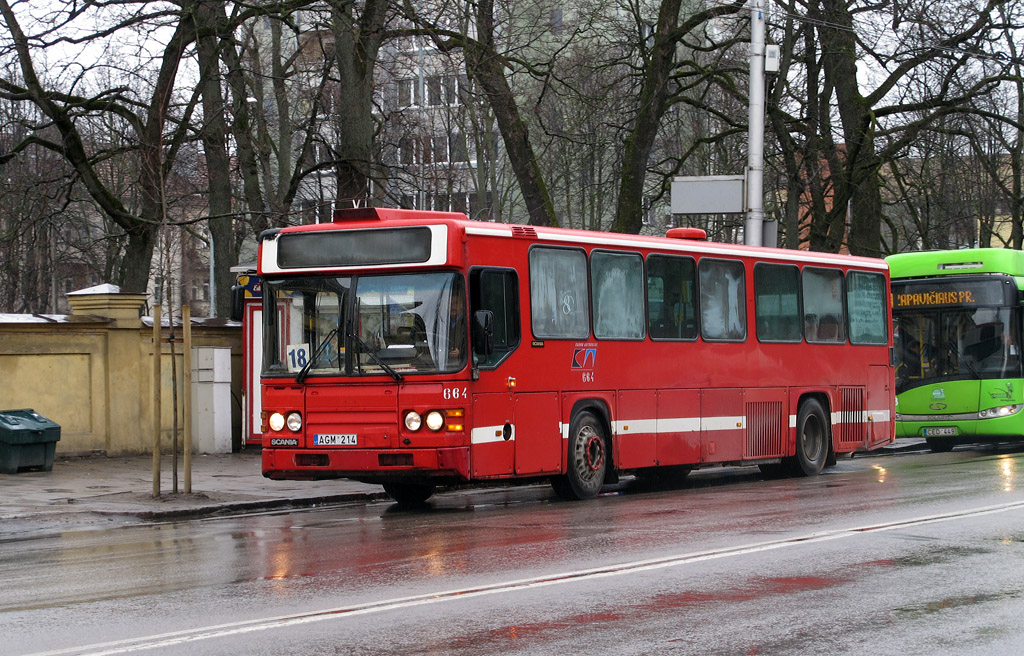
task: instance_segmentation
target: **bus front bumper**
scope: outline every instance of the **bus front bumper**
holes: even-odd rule
[[[341,478],[351,478],[368,482],[413,479],[421,480],[425,478],[464,481],[469,481],[470,447],[399,449],[296,449],[264,447],[262,451],[262,467],[264,477],[276,480],[317,480]]]
[[[896,420],[896,437],[936,437],[958,439],[968,442],[978,438],[995,439],[1004,439],[1021,437],[1024,430],[1021,414],[987,419],[941,421],[943,420],[915,421]]]

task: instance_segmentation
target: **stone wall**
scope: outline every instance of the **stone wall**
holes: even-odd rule
[[[104,286],[67,295],[73,313],[69,315],[0,315],[0,410],[31,408],[61,426],[61,438],[57,445],[57,455],[78,455],[102,452],[110,456],[152,453],[154,438],[153,335],[151,318],[140,316],[146,295],[121,293],[116,287]],[[216,407],[216,411],[231,412],[232,444],[236,450],[241,443],[241,412],[243,357],[241,323],[218,319],[193,319],[191,323],[192,347],[206,346],[231,348],[231,408]],[[175,327],[174,357],[167,339],[170,333],[165,316],[161,349],[161,451],[170,453],[174,421],[172,362],[176,365],[179,446],[183,436],[183,348],[180,316]],[[201,437],[192,429],[193,452],[197,452]]]

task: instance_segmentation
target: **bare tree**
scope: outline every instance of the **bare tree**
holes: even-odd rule
[[[175,151],[185,139],[184,122],[171,122],[171,110],[175,80],[182,57],[196,30],[190,6],[183,8],[180,14],[168,16],[164,6],[149,13],[141,11],[119,18],[117,27],[168,25],[172,31],[157,61],[156,73],[148,99],[133,97],[131,89],[121,86],[106,89],[89,96],[78,95],[59,88],[49,88],[37,73],[33,53],[63,40],[54,36],[56,29],[44,29],[35,35],[26,34],[8,0],[0,0],[0,13],[6,22],[12,50],[18,61],[22,82],[0,78],[0,88],[9,98],[34,103],[45,117],[45,123],[35,124],[23,140],[12,147],[12,152],[20,152],[31,144],[38,144],[65,157],[97,206],[127,237],[127,243],[116,281],[128,290],[141,291],[146,289],[158,227],[165,210],[164,185]],[[81,126],[91,119],[102,120],[104,116],[115,116],[129,127],[133,138],[128,153],[136,160],[137,183],[140,193],[138,209],[129,208],[113,191],[104,173],[109,160],[115,153],[97,150],[89,151]],[[68,7],[67,14],[57,14],[58,27],[68,26],[79,16],[75,7]],[[52,127],[60,138],[51,138],[45,129]],[[169,135],[164,131],[169,125],[176,127]]]
[[[858,0],[811,0],[801,16],[797,4],[786,5],[787,14],[799,18],[785,23],[780,40],[795,49],[789,70],[776,81],[795,93],[785,98],[774,96],[778,104],[769,110],[780,138],[783,155],[788,159],[789,178],[793,192],[801,189],[811,220],[805,228],[811,249],[836,251],[845,246],[854,254],[883,255],[882,227],[885,222],[881,177],[885,164],[903,155],[929,126],[952,114],[969,112],[971,100],[988,94],[1007,74],[1003,71],[987,71],[978,66],[977,54],[986,52],[997,11],[1005,0],[993,0],[983,5],[968,1],[936,5],[929,3],[863,3]],[[801,77],[806,83],[801,88],[791,83]]]
[[[1000,196],[995,206],[1001,210],[998,214],[1007,216],[1010,226],[1009,239],[1004,241],[1004,245],[1020,250],[1024,247],[1024,54],[1019,43],[1020,30],[1024,25],[1023,7],[1018,3],[1015,7],[1001,6],[997,9],[1002,22],[1000,34],[1004,50],[996,55],[995,62],[1008,66],[1010,76],[996,91],[975,101],[979,127],[970,134],[973,152]],[[980,240],[982,245],[1004,240],[1001,232],[996,229],[994,216],[992,222],[982,222]]]

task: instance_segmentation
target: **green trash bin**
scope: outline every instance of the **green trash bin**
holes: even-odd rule
[[[52,471],[56,443],[60,438],[60,426],[31,409],[0,410],[0,474],[15,474],[24,469],[40,469],[44,471]]]

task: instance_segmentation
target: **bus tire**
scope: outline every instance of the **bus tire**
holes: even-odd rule
[[[821,473],[829,456],[830,438],[830,425],[826,418],[826,414],[820,402],[810,397],[801,404],[797,419],[796,450],[791,469],[794,474],[800,476],[815,476]]]
[[[424,504],[428,498],[432,495],[435,490],[435,485],[426,483],[383,483],[384,490],[399,506],[406,507],[412,507]]]
[[[953,450],[956,444],[955,440],[949,438],[935,437],[926,438],[926,442],[932,453],[944,453]]]
[[[588,411],[582,411],[575,416],[570,426],[568,445],[567,471],[564,477],[564,483],[552,483],[557,495],[576,500],[590,499],[598,495],[603,485],[608,466],[608,443],[602,423],[594,414]]]
[[[556,496],[565,500],[577,500],[568,481],[568,477],[564,475],[558,475],[550,477],[550,484]]]

